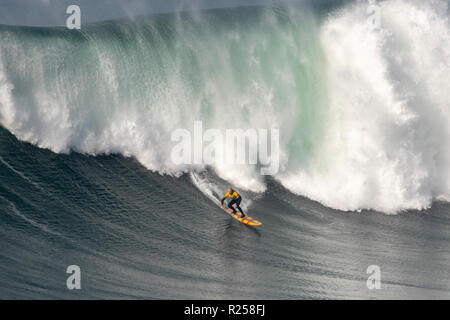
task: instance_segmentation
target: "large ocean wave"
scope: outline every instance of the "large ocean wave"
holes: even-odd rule
[[[449,100],[450,40],[447,1],[392,0],[380,3],[380,29],[373,30],[368,22],[367,2],[351,3],[326,14],[302,7],[226,9],[145,17],[132,21],[120,20],[88,25],[77,31],[60,28],[37,28],[0,26],[0,123],[19,138],[58,153],[76,151],[88,154],[118,153],[134,157],[150,170],[175,175],[204,168],[197,165],[174,165],[170,156],[172,148],[171,133],[178,128],[192,129],[195,120],[201,120],[205,127],[222,129],[233,128],[280,129],[280,172],[273,177],[292,192],[341,210],[373,209],[389,213],[407,209],[426,209],[434,199],[450,200]],[[266,182],[255,166],[218,165],[212,167],[219,177],[243,189],[258,193],[266,190]]]

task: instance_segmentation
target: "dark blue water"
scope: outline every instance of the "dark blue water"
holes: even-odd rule
[[[389,215],[373,212],[349,213],[329,209],[315,202],[293,195],[271,180],[267,192],[252,204],[248,213],[265,224],[259,228],[250,228],[235,221],[195,187],[187,175],[177,178],[151,173],[133,159],[117,155],[92,157],[79,154],[61,155],[19,141],[6,130],[0,129],[0,299],[93,299],[125,298],[130,299],[349,299],[370,298],[387,299],[450,298],[450,221],[449,217],[450,207],[447,203],[435,203],[430,210]],[[77,264],[81,270],[81,290],[68,290],[66,286],[66,267]],[[367,289],[367,268],[375,264],[381,269],[381,290]]]

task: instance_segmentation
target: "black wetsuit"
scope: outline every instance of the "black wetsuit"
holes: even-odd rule
[[[232,206],[235,205],[242,215],[241,217],[245,217],[245,215],[243,211],[240,206],[240,204],[242,200],[242,198],[236,191],[232,190],[231,194],[227,193],[223,198],[221,201],[222,206],[224,201],[227,197],[230,198],[231,198],[231,200],[228,204],[228,209],[229,207],[232,211],[233,209],[233,214],[236,214],[236,209]]]

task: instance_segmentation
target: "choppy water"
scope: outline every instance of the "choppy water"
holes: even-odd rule
[[[431,210],[420,212],[407,212],[394,216],[371,212],[352,213],[336,211],[304,198],[293,195],[274,182],[268,182],[268,192],[253,201],[248,213],[264,222],[263,227],[251,228],[240,224],[224,212],[193,185],[189,176],[174,178],[150,172],[134,160],[117,155],[92,157],[78,154],[60,155],[19,142],[2,128],[0,143],[0,288],[0,298],[86,298],[249,299],[317,299],[377,298],[382,299],[450,298],[450,233],[449,204],[436,202]],[[81,291],[66,289],[66,267],[77,264],[81,269]],[[382,290],[367,290],[368,265],[378,265],[381,270]]]

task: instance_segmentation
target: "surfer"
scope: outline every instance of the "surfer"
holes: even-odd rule
[[[231,188],[228,188],[226,193],[221,201],[221,208],[223,208],[223,203],[226,198],[230,198],[232,200],[228,203],[228,207],[233,211],[233,215],[237,213],[234,206],[233,206],[234,204],[241,214],[241,218],[245,217],[245,215],[243,211],[240,207],[239,205],[240,205],[242,198],[236,191]]]

